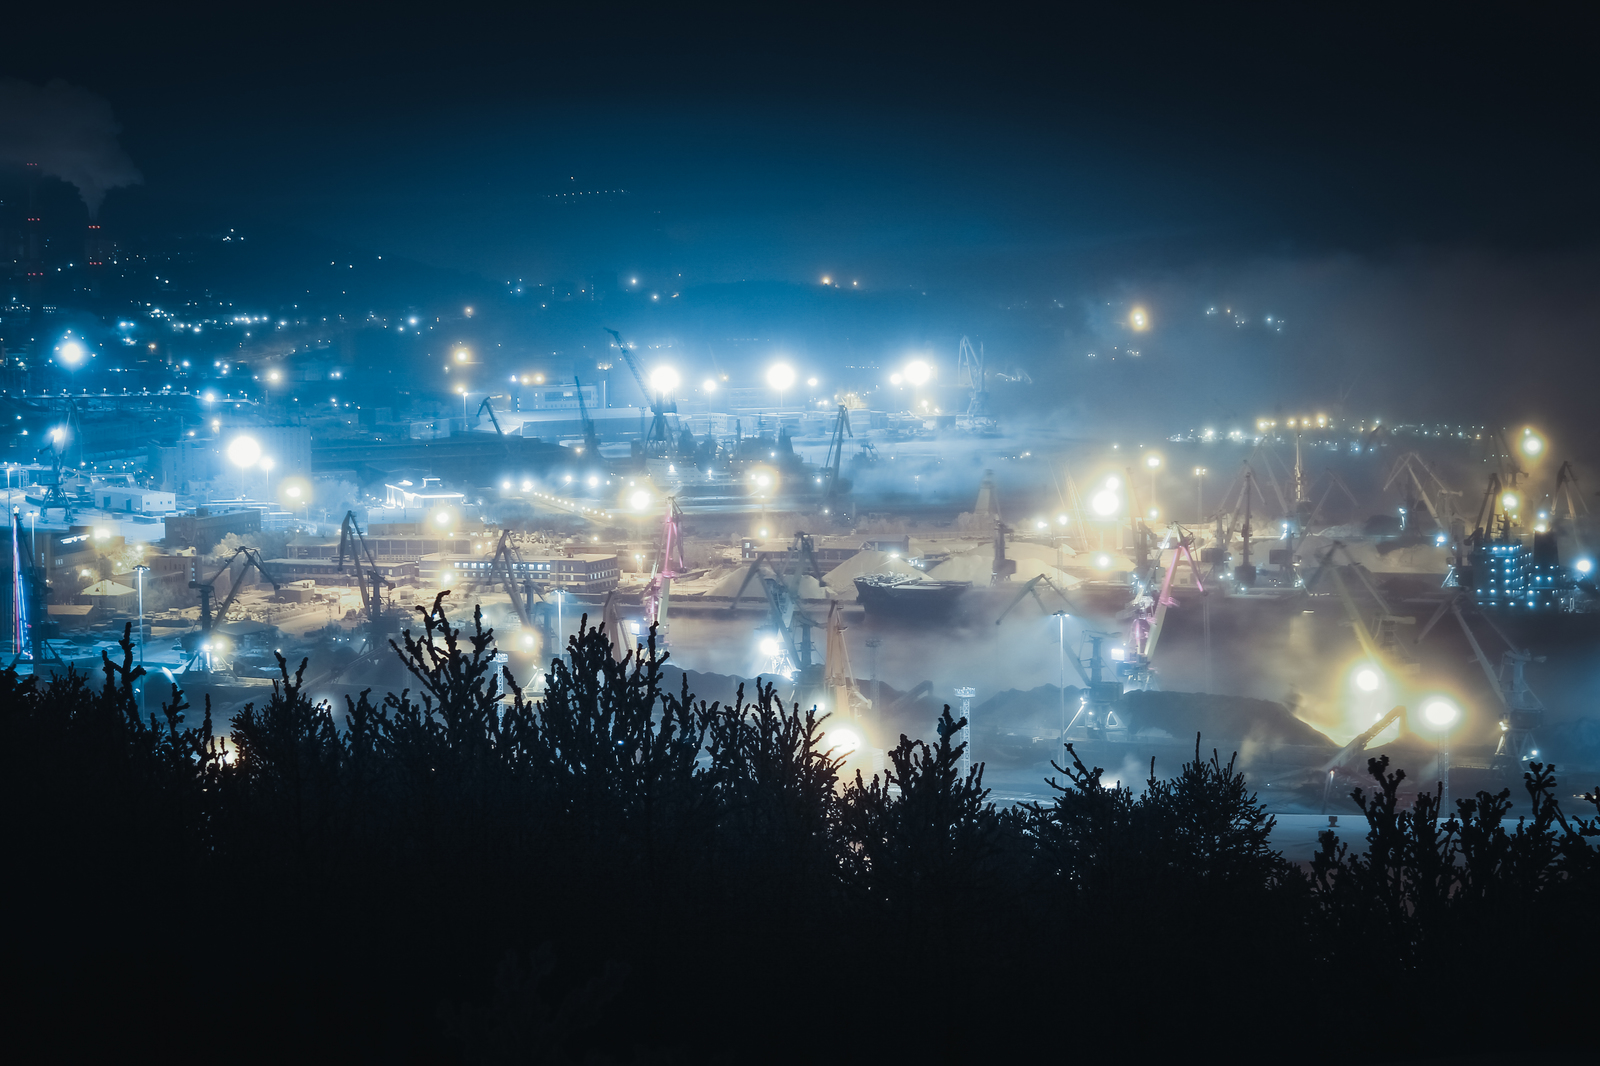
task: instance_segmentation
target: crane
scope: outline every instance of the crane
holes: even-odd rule
[[[1449,530],[1448,522],[1430,497],[1424,484],[1417,472],[1417,466],[1431,479],[1435,486],[1435,493],[1443,497],[1450,496],[1451,492],[1416,452],[1408,452],[1398,460],[1383,487],[1386,492],[1397,481],[1408,475],[1416,490],[1420,500],[1440,530]]]
[[[338,551],[337,569],[343,572],[346,554],[351,557],[357,584],[369,626],[368,649],[375,649],[383,626],[382,590],[386,587],[392,589],[394,585],[378,573],[376,560],[360,529],[354,511],[349,511],[343,520]],[[363,571],[363,560],[367,567]]]
[[[1448,612],[1454,615],[1493,691],[1502,706],[1503,713],[1499,722],[1501,734],[1494,757],[1497,763],[1521,762],[1537,755],[1535,732],[1542,723],[1543,705],[1526,681],[1524,669],[1528,662],[1544,662],[1544,656],[1534,656],[1529,649],[1518,648],[1486,614],[1478,613],[1507,647],[1497,671],[1475,635],[1462,609],[1463,594],[1458,591],[1443,601],[1415,638],[1419,643]]]
[[[989,430],[995,428],[996,422],[989,416],[985,353],[981,344],[975,349],[967,336],[962,336],[959,343],[957,359],[958,385],[969,390],[969,402],[965,413],[960,422],[964,428],[975,430]]]
[[[1472,539],[1475,547],[1496,537],[1496,518],[1500,519],[1501,527],[1499,534],[1510,537],[1512,515],[1508,507],[1502,511],[1503,497],[1510,495],[1499,473],[1490,473],[1483,499],[1476,517]]]
[[[655,458],[665,458],[675,448],[675,440],[668,423],[667,414],[677,414],[676,402],[669,399],[661,392],[650,388],[630,349],[623,341],[618,331],[604,328],[613,337],[652,412],[652,422],[645,436],[644,445],[646,455]]]
[[[844,404],[840,404],[834,429],[825,458],[822,476],[823,484],[822,501],[825,514],[830,514],[837,510],[841,522],[845,516],[844,508],[840,506],[841,499],[848,494],[851,488],[851,482],[841,476],[841,466],[845,449],[844,440],[847,435],[853,438],[848,409]]]
[[[583,388],[579,379],[575,375],[574,380],[583,429],[584,442],[583,451],[588,454],[594,459],[598,460],[600,456],[600,443],[594,422],[589,413],[584,399]]]
[[[1031,594],[1046,615],[1057,613],[1049,610],[1037,589],[1042,585],[1054,592],[1063,602],[1063,610],[1072,606],[1067,594],[1051,581],[1047,574],[1041,573],[1023,584],[1019,590],[996,619],[995,624],[1000,625],[1008,614],[1026,598]]]
[[[191,580],[188,587],[196,591],[200,600],[200,628],[190,641],[199,645],[192,649],[194,656],[191,660],[191,667],[203,652],[207,653],[205,661],[209,667],[213,628],[222,622],[242,587],[244,577],[252,566],[271,584],[276,593],[281,587],[267,568],[257,549],[248,546],[236,549],[207,581]],[[213,614],[211,605],[216,583],[224,573],[231,572],[233,566],[242,556],[244,563],[237,578],[232,580],[229,592]]]
[[[1419,665],[1402,650],[1397,631],[1399,625],[1415,625],[1415,617],[1394,615],[1382,595],[1342,542],[1335,541],[1323,555],[1317,570],[1305,583],[1307,590],[1314,591],[1320,586],[1323,575],[1327,575],[1349,618],[1358,641],[1367,655],[1375,665],[1387,665],[1408,672],[1413,672]],[[1333,559],[1338,552],[1343,552],[1350,569],[1356,574],[1375,603],[1377,609],[1371,627],[1360,613]]]
[[[804,532],[797,532],[789,547],[783,573],[779,574],[770,568],[763,572],[760,558],[753,561],[729,607],[730,611],[734,609],[752,580],[758,579],[768,602],[771,622],[780,647],[797,671],[796,679],[801,689],[818,683],[818,667],[812,661],[813,640],[810,633],[816,624],[800,609],[800,580],[808,570],[822,586],[826,584],[814,553],[814,539]]]
[[[644,592],[644,624],[646,628],[652,625],[659,626],[659,638],[664,641],[668,619],[671,581],[688,569],[683,550],[679,522],[683,514],[674,495],[666,498],[666,508],[663,521],[661,553]]]
[[[1194,539],[1178,526],[1172,566],[1166,568],[1159,592],[1152,596],[1147,586],[1141,591],[1132,604],[1128,635],[1128,656],[1119,667],[1119,673],[1140,688],[1148,689],[1153,682],[1154,676],[1151,663],[1161,636],[1168,607],[1177,606],[1171,592],[1173,578],[1179,567],[1180,558],[1188,561],[1198,590],[1204,596],[1206,592],[1197,563],[1190,549]]]
[[[488,395],[485,395],[476,416],[481,418],[482,414],[487,412],[494,428],[509,458],[511,454],[509,442],[497,418]]]

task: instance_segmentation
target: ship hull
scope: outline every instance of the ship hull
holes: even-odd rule
[[[953,609],[960,597],[971,589],[971,582],[916,582],[887,586],[856,579],[858,601],[869,614],[923,621],[947,616]]]

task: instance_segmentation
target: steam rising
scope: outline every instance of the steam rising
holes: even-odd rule
[[[77,188],[92,218],[96,217],[109,189],[141,183],[143,177],[118,142],[119,128],[108,102],[86,89],[55,78],[41,88],[16,79],[0,80],[0,166],[13,169],[36,163],[42,173],[67,181]]]

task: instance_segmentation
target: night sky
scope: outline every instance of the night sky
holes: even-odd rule
[[[1045,385],[1018,404],[1082,412],[1113,396],[1154,424],[1251,414],[1280,405],[1344,405],[1346,414],[1581,428],[1591,394],[1583,387],[1597,323],[1593,34],[1563,12],[1395,14],[1383,8],[1130,10],[789,8],[520,10],[431,5],[355,15],[285,7],[154,15],[142,9],[31,9],[11,21],[2,74],[36,86],[61,78],[108,103],[140,182],[108,191],[103,218],[123,234],[239,231],[384,255],[492,283],[640,278],[640,288],[698,299],[707,339],[736,321],[833,359],[875,346],[949,347],[965,331]],[[871,303],[839,314],[874,320],[845,345],[806,324],[829,313],[805,296],[824,276],[850,280]],[[1133,303],[1149,307],[1156,328],[1140,339],[1119,332]],[[1112,372],[1104,359],[1138,340],[1138,369]],[[692,326],[633,316],[635,332]]]

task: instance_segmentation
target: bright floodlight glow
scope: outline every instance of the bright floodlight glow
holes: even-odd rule
[[[1593,564],[1590,559],[1585,558],[1577,560],[1575,567],[1579,573],[1586,574],[1590,573],[1593,568]]]
[[[767,370],[766,380],[770,387],[780,391],[786,390],[794,384],[796,377],[794,369],[787,364],[779,362],[773,365]]]
[[[920,386],[926,383],[931,375],[931,367],[924,360],[913,360],[904,367],[904,377],[914,385]]]
[[[893,373],[890,378],[891,384],[896,385],[901,384],[903,379],[901,374],[897,373]]]
[[[1146,466],[1153,470],[1160,467],[1162,463],[1161,457],[1155,453],[1151,453],[1146,456]]]
[[[813,387],[817,386],[818,382],[818,378],[814,377],[807,378],[807,384]]]
[[[1521,451],[1530,458],[1538,456],[1542,453],[1544,446],[1543,440],[1530,429],[1526,429],[1519,445]]]
[[[1364,667],[1357,672],[1354,679],[1356,686],[1364,692],[1374,692],[1380,687],[1381,679],[1378,671],[1371,667]]]
[[[1108,517],[1116,513],[1120,506],[1120,500],[1115,492],[1108,488],[1096,493],[1091,499],[1091,509],[1099,516]]]
[[[597,475],[590,475],[587,480],[588,487],[597,487],[599,483],[599,479]]]
[[[50,435],[53,443],[58,445],[64,440],[65,432],[62,428],[58,427],[51,430]]]
[[[1105,482],[1105,488],[1114,491],[1120,488],[1121,483],[1119,478],[1115,476],[1108,476]]]
[[[1440,698],[1431,701],[1423,707],[1423,715],[1427,721],[1435,727],[1442,728],[1449,726],[1459,717],[1459,711],[1453,702]]]
[[[836,757],[849,756],[860,748],[862,743],[860,737],[852,730],[845,728],[836,728],[827,731],[826,738],[832,754]]]
[[[642,511],[648,508],[651,502],[651,496],[649,492],[643,489],[640,489],[631,494],[630,501],[631,506],[636,510]]]
[[[702,390],[709,393],[717,392],[718,384],[713,378],[706,378],[702,383]]]
[[[1150,322],[1148,314],[1142,307],[1134,307],[1130,313],[1129,322],[1130,327],[1136,331],[1143,331],[1149,328]]]
[[[261,457],[261,447],[258,441],[247,435],[242,435],[231,440],[226,450],[227,457],[234,465],[244,468],[255,466]]]
[[[772,637],[767,637],[762,640],[759,645],[760,650],[765,656],[774,657],[779,654],[780,649],[780,645],[777,639]]]
[[[300,487],[296,485],[291,485],[285,490],[287,495],[296,498],[301,497],[302,491]]]
[[[435,516],[434,519],[435,524],[444,527],[448,526],[451,521],[451,516],[449,512],[440,510]]]
[[[457,362],[466,362],[469,357],[469,352],[465,349],[459,349],[453,354]]]
[[[1111,562],[1111,558],[1109,554],[1105,553],[1100,553],[1095,558],[1095,565],[1097,569],[1109,569]]]
[[[85,350],[81,344],[75,340],[68,340],[61,344],[58,350],[58,357],[60,361],[69,366],[75,366],[85,358]]]
[[[1513,492],[1505,492],[1501,498],[1501,505],[1508,511],[1514,511],[1518,506],[1520,501],[1518,495]]]
[[[658,393],[672,393],[679,385],[681,380],[677,371],[669,366],[659,366],[651,371],[649,382],[652,390]]]

